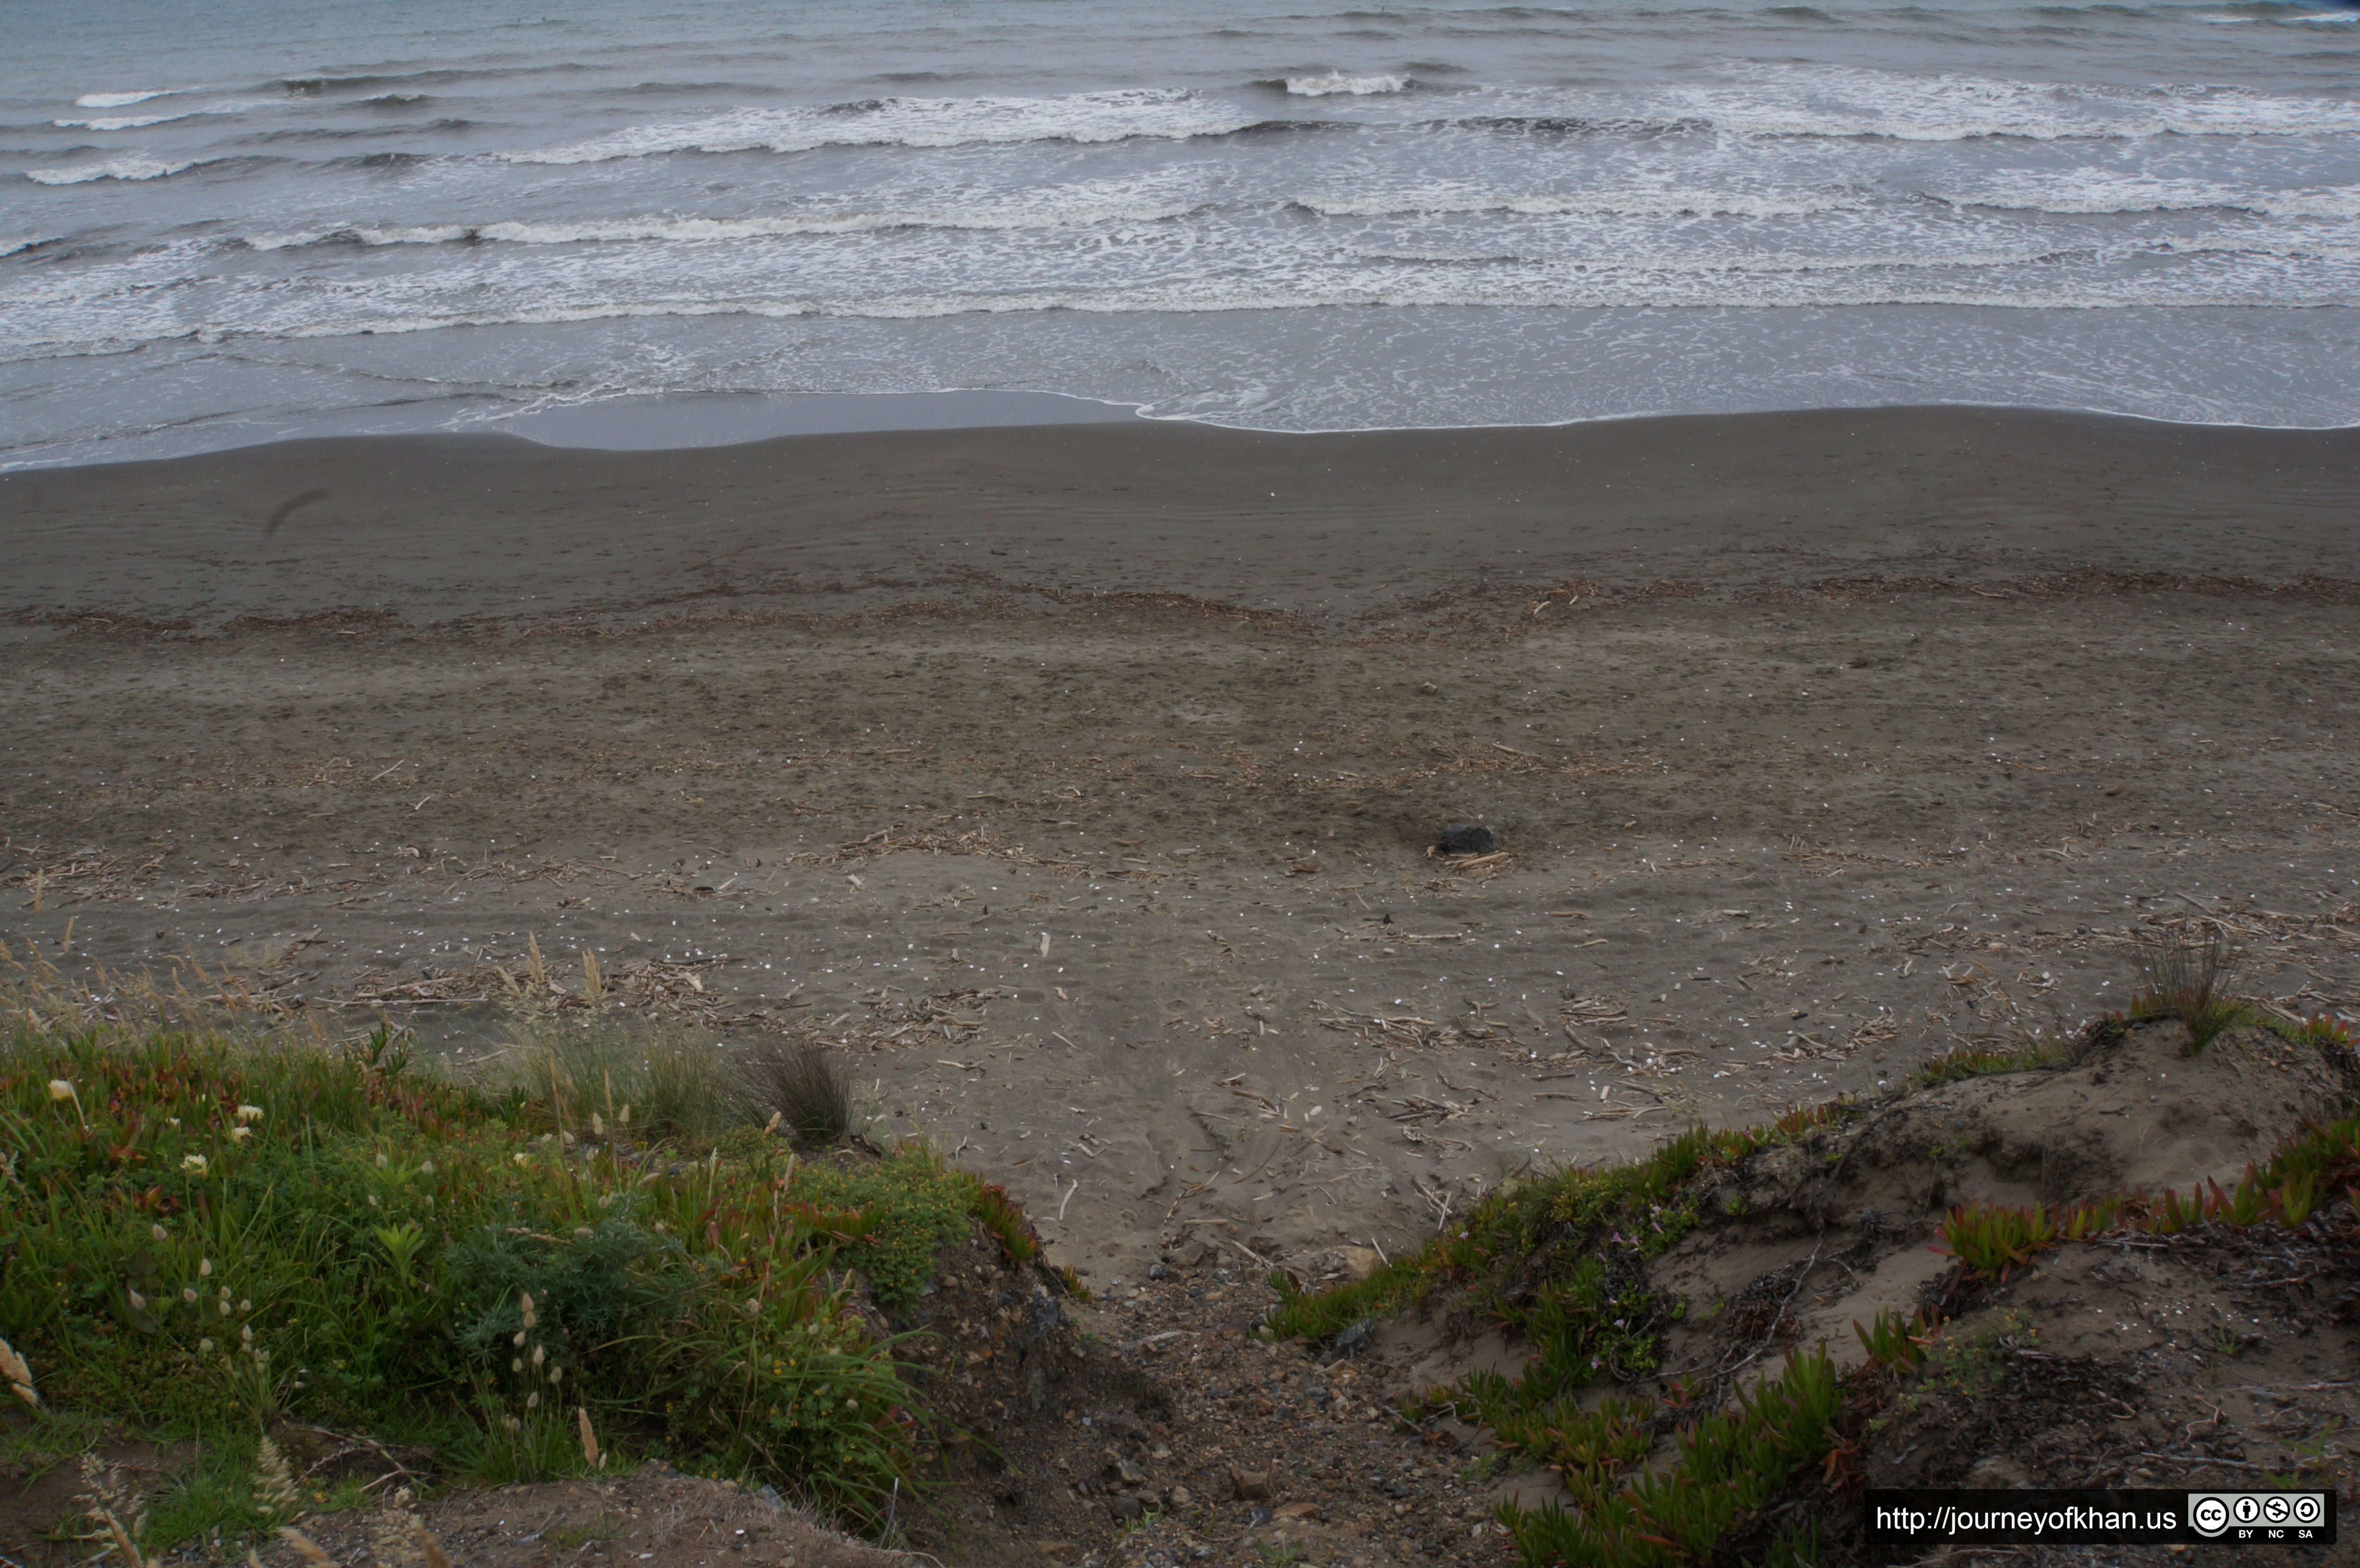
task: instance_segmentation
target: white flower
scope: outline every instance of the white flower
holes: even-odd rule
[[[184,1287],[181,1293],[183,1301],[193,1305],[199,1299],[198,1292],[191,1287]]]
[[[71,1082],[61,1079],[49,1081],[49,1094],[53,1102],[79,1101],[74,1086]]]
[[[209,1338],[202,1338],[198,1347],[201,1353],[211,1353],[214,1348],[214,1342]]]
[[[235,1115],[238,1123],[252,1123],[263,1119],[265,1114],[262,1107],[249,1104],[242,1104],[236,1108]]]
[[[147,1299],[136,1290],[129,1290],[127,1293],[128,1303],[134,1312],[144,1312],[148,1304]]]
[[[202,1174],[207,1171],[208,1164],[207,1157],[198,1154],[191,1154],[184,1157],[180,1166],[183,1171]],[[203,1265],[203,1271],[210,1271],[210,1263]]]
[[[212,1262],[209,1258],[201,1258],[199,1272],[201,1277],[210,1277],[213,1270]],[[201,1170],[204,1167],[203,1156],[191,1156],[189,1161],[193,1161],[196,1167]],[[184,1160],[184,1165],[190,1162]]]
[[[168,1233],[161,1224],[151,1225],[151,1235],[154,1239],[160,1242],[168,1239]]]
[[[513,1157],[514,1163],[520,1167],[529,1166],[530,1160],[529,1153],[518,1152]]]
[[[229,1135],[233,1141],[241,1143],[252,1136],[252,1129],[245,1126],[238,1126],[229,1129]]]

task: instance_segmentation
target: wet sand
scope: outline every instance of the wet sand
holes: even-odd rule
[[[1371,631],[1409,617],[1434,593],[1533,593],[1575,578],[1621,587],[1666,580],[1724,591],[1874,575],[1973,581],[2056,572],[2249,575],[2277,583],[2310,574],[2360,576],[2350,523],[2360,509],[2360,433],[2209,430],[2084,416],[1972,409],[1906,409],[1656,419],[1550,428],[1288,437],[1151,422],[792,438],[719,449],[620,452],[546,448],[511,437],[357,438],[293,442],[155,463],[0,474],[0,531],[10,562],[0,610],[25,616],[82,611],[217,626],[238,617],[380,612],[408,626],[488,623],[511,630],[586,617],[615,625],[698,605],[834,614],[923,595],[948,604],[1056,593],[1182,593]]]
[[[2358,769],[2360,434],[2216,430],[1972,409],[1650,420],[1555,430],[1292,437],[1133,425],[816,437],[687,452],[583,452],[496,438],[316,441],[153,463],[2,475],[0,939],[88,975],[195,953],[330,1005],[522,965],[530,936],[562,975],[639,965],[733,1042],[776,1029],[847,1041],[880,1109],[926,1130],[1034,1207],[1062,1258],[1113,1269],[1192,1225],[1281,1254],[1411,1239],[1508,1169],[1625,1151],[1692,1116],[1743,1121],[2113,1004],[2131,981],[2119,938],[2140,922],[2219,917],[2255,948],[2257,985],[2298,1010],[2360,1006]],[[1463,866],[1426,853],[1450,821],[1493,826],[1508,857]],[[461,1055],[481,1048],[481,1011],[427,1006],[421,1024]]]

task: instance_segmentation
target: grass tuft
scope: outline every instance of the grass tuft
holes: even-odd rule
[[[742,1072],[706,1037],[673,1022],[640,1023],[604,1014],[584,1018],[551,1013],[516,1015],[508,1047],[497,1057],[486,1083],[534,1127],[570,1137],[678,1143],[704,1149],[725,1132],[754,1119],[755,1094]]]
[[[757,1048],[747,1060],[746,1073],[754,1105],[765,1113],[776,1113],[784,1129],[798,1141],[814,1146],[825,1146],[840,1140],[853,1128],[854,1117],[850,1080],[836,1058],[820,1047],[805,1041],[772,1041]]]
[[[2133,1000],[2129,1014],[2134,1020],[2168,1017],[2180,1018],[2190,1029],[2192,1052],[2201,1053],[2223,1030],[2253,1016],[2247,1006],[2231,993],[2242,964],[2242,955],[2230,944],[2225,931],[2214,927],[2200,937],[2179,933],[2143,940],[2134,948],[2133,962],[2140,976],[2142,988]]]

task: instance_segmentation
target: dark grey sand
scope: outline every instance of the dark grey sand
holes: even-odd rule
[[[727,955],[702,976],[733,1043],[781,1029],[850,1041],[879,1106],[1012,1186],[1067,1257],[1126,1255],[1196,1221],[1287,1250],[1414,1236],[1520,1161],[1600,1159],[1697,1116],[1736,1121],[1895,1077],[1933,1052],[2078,1020],[2127,990],[2126,930],[2218,919],[2252,949],[2255,985],[2292,1010],[2360,1007],[2360,434],[2222,430],[1986,410],[1897,410],[1304,438],[1135,425],[816,437],[693,452],[566,452],[498,438],[319,441],[148,464],[1,475],[0,939],[84,975],[197,955],[261,970],[317,1004],[522,962],[529,935],[575,987],[585,946],[606,967]],[[1494,826],[1510,859],[1455,869],[1425,849],[1454,820]],[[428,1007],[423,1027],[470,1051],[479,1016]]]
[[[407,625],[622,615],[726,593],[736,606],[836,612],[918,585],[953,601],[1000,590],[1188,593],[1355,626],[1443,590],[1535,591],[1579,576],[1617,586],[1669,579],[1727,590],[1874,574],[1975,579],[2058,571],[2360,576],[2360,433],[2198,429],[2084,416],[1970,409],[1906,409],[1643,420],[1554,428],[1291,436],[1143,423],[804,437],[727,448],[627,452],[547,448],[505,437],[361,438],[297,442],[162,462],[0,475],[0,528],[9,563],[0,607],[219,621],[354,607],[388,610]]]

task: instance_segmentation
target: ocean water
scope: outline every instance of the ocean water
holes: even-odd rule
[[[627,430],[640,411],[810,394],[1024,391],[1100,400],[1155,416],[1284,430],[1551,422],[1648,413],[1953,401],[2099,409],[2172,420],[2321,427],[2360,420],[2360,5],[2266,0],[1722,3],[1146,5],[1140,0],[572,0],[563,8],[460,0],[0,0],[0,463],[155,456],[316,430],[520,429],[568,410]]]

